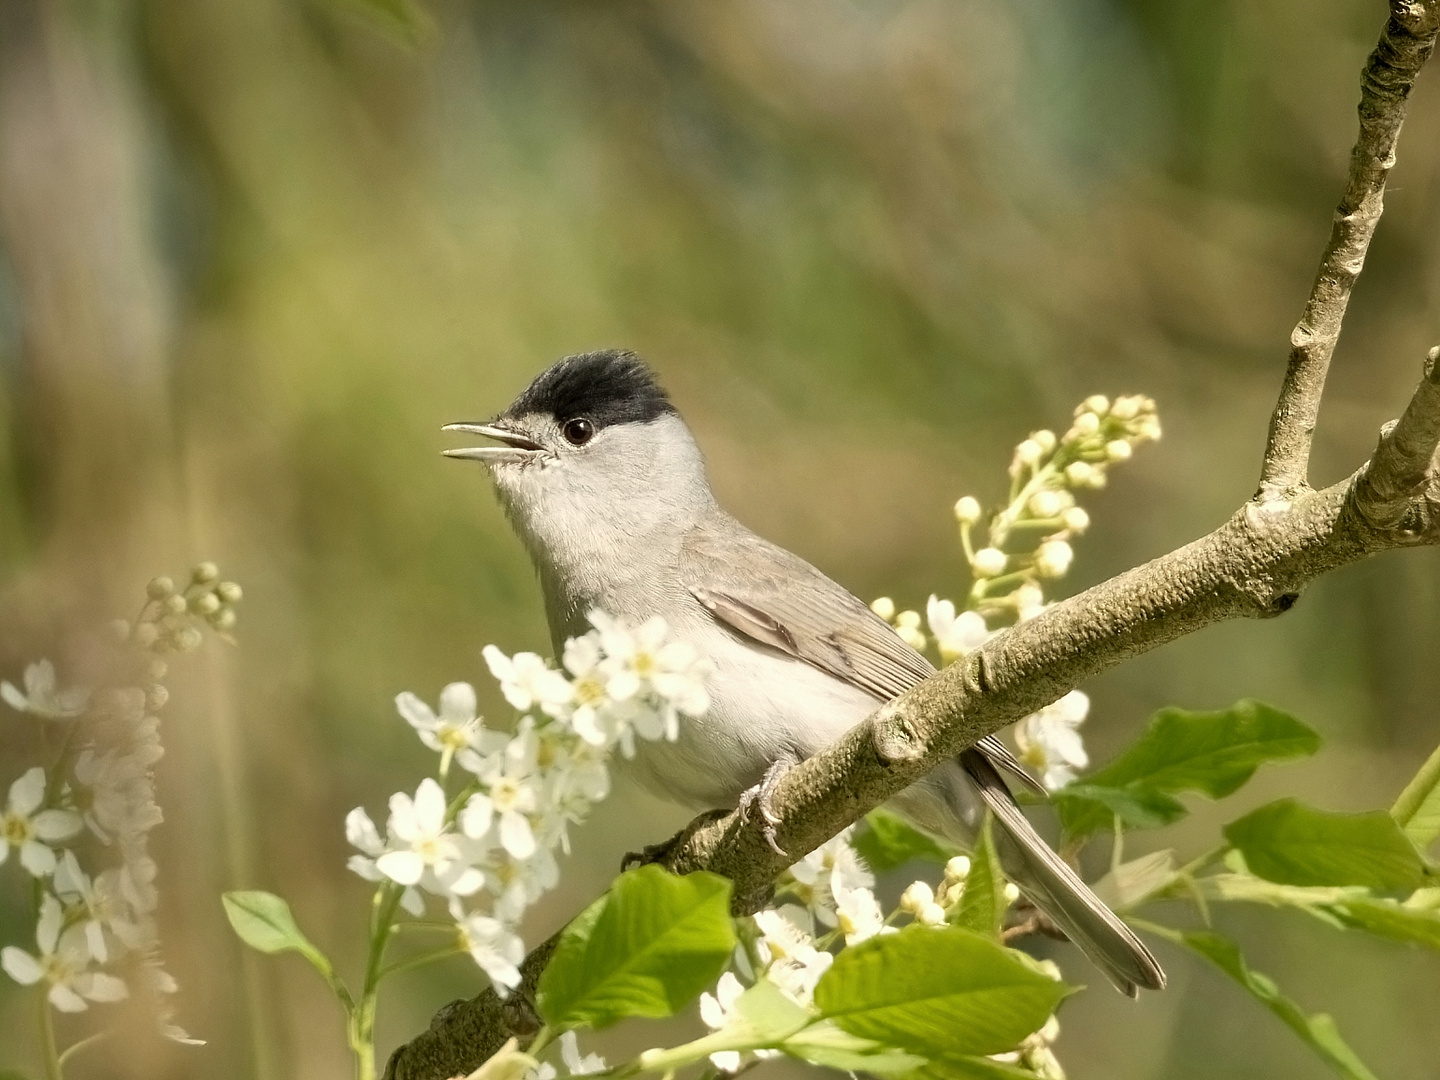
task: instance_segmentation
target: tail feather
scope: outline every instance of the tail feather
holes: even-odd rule
[[[1167,976],[1145,944],[1102,902],[1036,832],[1005,785],[994,765],[981,753],[973,749],[962,753],[959,762],[1001,827],[994,836],[1003,871],[1100,968],[1119,991],[1136,998],[1139,988],[1164,989]]]

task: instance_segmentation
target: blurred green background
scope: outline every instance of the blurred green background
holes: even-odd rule
[[[237,649],[213,645],[176,669],[159,779],[168,822],[156,833],[166,954],[183,987],[180,1019],[207,1047],[165,1047],[138,1036],[75,1064],[73,1077],[341,1078],[349,1073],[338,1011],[301,960],[242,957],[217,903],[224,887],[267,887],[290,897],[304,928],[350,974],[357,969],[369,890],[344,870],[343,813],[413,786],[432,760],[390,706],[401,688],[431,699],[450,679],[476,680],[493,717],[507,715],[478,658],[486,641],[513,650],[547,645],[537,587],[478,467],[441,459],[441,423],[490,416],[557,355],[616,344],[636,349],[657,367],[705,447],[720,496],[752,528],[801,553],[864,597],[887,593],[906,606],[963,589],[949,506],[961,493],[997,499],[1013,443],[1095,391],[1157,397],[1167,433],[1088,503],[1095,521],[1067,587],[1081,588],[1215,527],[1254,488],[1267,417],[1349,157],[1360,69],[1387,11],[1370,0],[677,0],[370,0],[5,0],[0,5],[0,673],[14,680],[29,657],[74,657],[80,628],[135,609],[145,579],[211,557],[246,588]],[[1211,708],[1254,695],[1293,711],[1328,737],[1316,760],[1264,773],[1221,812],[1207,804],[1170,840],[1192,854],[1240,809],[1291,792],[1335,810],[1385,806],[1440,736],[1440,551],[1398,553],[1321,581],[1285,619],[1211,628],[1094,682],[1087,740],[1102,762],[1165,703]],[[1431,71],[1417,89],[1381,226],[1337,356],[1316,449],[1314,480],[1330,483],[1358,465],[1407,396],[1440,313],[1440,97]],[[1322,1064],[1221,976],[1162,946],[1174,988],[1132,1003],[1099,986],[1065,1006],[1058,1051],[1076,1080],[1319,1076]],[[1435,956],[1343,935],[1292,913],[1224,912],[1253,961],[1313,1011],[1331,1011],[1358,1052],[1385,1078],[1440,1077],[1433,1024],[1440,972]],[[602,807],[524,932],[536,942],[602,888],[624,851],[668,835],[684,815],[625,789]],[[382,1002],[381,1055],[480,982],[472,964],[398,977]],[[28,1065],[33,997],[0,978],[0,1064]],[[28,719],[0,716],[0,780],[17,776],[34,745]],[[18,875],[4,875],[0,943],[26,943]],[[643,1045],[669,1036],[643,1024],[598,1046]],[[1100,981],[1061,950],[1074,979]]]

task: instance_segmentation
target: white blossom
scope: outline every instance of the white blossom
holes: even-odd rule
[[[936,641],[943,661],[948,663],[965,655],[982,645],[991,636],[984,618],[977,612],[968,610],[957,613],[953,601],[931,595],[927,603],[926,611],[929,628]]]
[[[5,862],[12,847],[16,849],[22,866],[35,878],[51,874],[56,866],[56,854],[50,845],[66,840],[80,831],[83,825],[80,817],[72,811],[56,809],[40,810],[46,791],[46,777],[44,768],[35,766],[10,785],[6,808],[0,816],[0,865]]]
[[[440,694],[438,714],[416,695],[407,691],[397,695],[395,702],[397,711],[410,724],[426,747],[442,754],[446,765],[452,756],[463,750],[482,751],[493,748],[495,733],[484,732],[478,715],[475,690],[469,683],[455,682],[444,687]],[[493,737],[486,741],[485,735]]]
[[[837,926],[844,936],[847,945],[852,945],[886,931],[885,918],[880,905],[869,887],[847,889],[842,886],[835,891]]]
[[[819,922],[827,926],[836,926],[836,898],[842,891],[874,887],[874,877],[849,842],[854,829],[852,825],[792,866],[788,871],[796,883],[794,890]]]
[[[109,974],[89,970],[90,956],[83,929],[64,926],[65,917],[59,900],[48,894],[42,899],[36,935],[39,952],[36,956],[14,946],[0,950],[0,967],[19,984],[29,986],[45,980],[49,985],[48,999],[55,1008],[63,1012],[81,1012],[88,1008],[87,1001],[112,1002],[126,998],[128,991],[123,981]]]
[[[421,782],[413,799],[401,792],[391,796],[386,848],[375,860],[375,868],[386,877],[403,886],[417,885],[441,894],[463,895],[473,892],[483,884],[483,876],[466,863],[459,841],[459,835],[451,831],[446,820],[447,805],[444,791],[434,779],[427,778]]]
[[[753,917],[762,934],[759,945],[762,956],[769,961],[765,974],[782,990],[801,1005],[810,1005],[815,985],[833,961],[833,954],[816,948],[810,935],[803,925],[807,914],[802,910],[787,906],[785,912],[769,909],[758,912]]]
[[[363,879],[375,883],[388,880],[376,865],[377,858],[385,853],[386,847],[373,822],[363,808],[358,807],[351,810],[345,820],[347,841],[362,853],[348,858],[347,867]],[[407,886],[402,894],[401,901],[402,908],[417,918],[424,914],[424,899],[413,886]]]
[[[571,1076],[579,1076],[592,1075],[606,1071],[608,1067],[603,1057],[597,1053],[592,1053],[582,1056],[579,1051],[577,1035],[572,1031],[567,1031],[560,1036],[560,1050],[562,1060]]]
[[[485,761],[486,769],[479,777],[487,791],[471,797],[461,815],[460,824],[465,835],[476,840],[483,839],[494,821],[498,821],[498,838],[505,850],[516,859],[527,859],[536,849],[535,835],[527,815],[540,808],[541,778],[537,770],[538,741],[531,718],[527,717],[502,753]]]
[[[521,976],[518,966],[525,954],[523,942],[511,929],[498,919],[477,913],[466,914],[456,906],[452,906],[452,915],[455,919],[462,946],[489,977],[502,995],[520,984]]]
[[[46,719],[68,719],[79,715],[85,711],[89,695],[86,689],[75,687],[59,690],[53,664],[46,658],[27,666],[23,675],[23,691],[8,681],[0,681],[0,698],[17,711],[27,712]]]
[[[146,742],[135,755],[116,748],[100,754],[95,748],[87,748],[78,755],[72,769],[73,777],[81,789],[77,796],[85,823],[103,843],[133,843],[163,821],[163,813],[156,802],[154,784],[149,772],[151,753]]]
[[[1088,716],[1089,698],[1082,691],[1074,690],[1052,704],[1020,721],[1015,730],[1015,737],[1021,761],[1043,772],[1042,781],[1047,788],[1053,791],[1073,781],[1078,769],[1083,769],[1090,762],[1077,728]]]
[[[743,994],[745,989],[733,973],[727,971],[720,977],[714,996],[708,992],[702,993],[699,1000],[699,1010],[702,1021],[714,1032],[725,1027],[729,1021],[736,1002]],[[733,1073],[739,1070],[741,1063],[741,1054],[737,1051],[718,1051],[710,1055],[711,1062],[723,1073]]]
[[[494,645],[487,645],[481,652],[492,674],[500,683],[503,695],[512,706],[522,712],[537,706],[550,715],[559,715],[571,700],[572,694],[570,683],[562,673],[552,668],[537,654],[524,652],[508,657]]]

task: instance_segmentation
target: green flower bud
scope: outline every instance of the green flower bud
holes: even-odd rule
[[[157,576],[148,583],[146,591],[149,598],[153,600],[163,600],[174,593],[175,587],[172,579],[166,576]]]
[[[1127,460],[1132,456],[1133,450],[1129,442],[1123,439],[1116,439],[1107,443],[1105,449],[1106,456],[1109,460],[1118,462]]]
[[[162,610],[168,615],[179,615],[184,613],[187,609],[187,601],[183,595],[176,593],[171,593],[162,603]]]
[[[879,597],[870,604],[871,610],[882,619],[888,622],[894,619],[896,611],[896,605],[891,597]]]
[[[216,588],[216,594],[223,603],[234,604],[240,602],[244,596],[240,585],[234,582],[226,581],[220,583]]]
[[[1086,398],[1084,404],[1084,408],[1089,412],[1099,417],[1108,414],[1110,407],[1109,399],[1105,396],[1096,394]]]
[[[218,630],[223,631],[227,631],[233,628],[236,623],[236,615],[233,609],[229,608],[223,608],[210,619],[211,624]]]
[[[1054,432],[1046,429],[1031,433],[1030,439],[1040,446],[1043,453],[1048,454],[1054,451],[1058,442],[1057,437]]]
[[[196,565],[192,571],[192,581],[198,585],[204,585],[214,581],[218,578],[219,570],[215,563],[210,561],[205,561]]]
[[[192,597],[190,601],[190,609],[201,616],[208,616],[220,610],[222,602],[214,592],[205,592]]]

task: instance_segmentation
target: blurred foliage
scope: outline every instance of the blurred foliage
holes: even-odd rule
[[[490,415],[556,355],[609,344],[633,347],[657,366],[707,449],[719,495],[748,523],[866,595],[915,604],[960,579],[949,508],[957,494],[993,495],[1014,441],[1090,392],[1146,392],[1160,401],[1167,438],[1097,499],[1076,587],[1156,555],[1214,525],[1253,489],[1267,416],[1353,141],[1357,74],[1386,14],[1382,3],[1203,0],[670,0],[11,0],[0,7],[0,668],[12,677],[34,655],[80,663],[79,627],[114,614],[138,583],[177,558],[217,557],[247,584],[245,641],[176,693],[160,780],[169,822],[157,832],[167,945],[184,990],[181,1020],[211,1045],[185,1052],[139,1042],[76,1064],[76,1077],[340,1077],[347,1067],[328,1003],[297,961],[250,967],[224,927],[221,888],[274,887],[346,970],[363,884],[344,875],[343,812],[401,786],[425,753],[390,713],[394,693],[476,676],[481,644],[537,648],[548,640],[530,569],[479,474],[439,457],[441,423]],[[1088,738],[1103,761],[1159,706],[1216,707],[1245,694],[1275,702],[1324,733],[1332,752],[1250,784],[1246,807],[1292,794],[1334,811],[1387,804],[1439,737],[1440,556],[1403,552],[1320,583],[1285,620],[1214,628],[1097,680]],[[1331,481],[1361,461],[1413,382],[1440,304],[1440,249],[1431,226],[1440,197],[1440,104],[1429,72],[1417,90],[1386,212],[1351,309],[1317,443],[1315,479]],[[1312,1061],[1203,963],[1169,953],[1174,988],[1136,1004],[1096,991],[1067,1003],[1060,1052],[1076,1078],[1312,1076]],[[1287,987],[1348,980],[1354,993],[1325,1005],[1382,1077],[1433,1075],[1422,1032],[1440,984],[1433,956],[1301,926],[1271,911],[1241,912],[1220,929],[1261,943],[1247,958]],[[638,795],[615,798],[582,835],[563,888],[538,910],[532,935],[552,930],[594,896],[625,850],[656,839],[681,817]],[[396,982],[382,1053],[475,983],[461,963]],[[28,1017],[28,999],[0,985],[0,1032]],[[1218,820],[1203,801],[1177,830],[1212,835]],[[18,760],[23,731],[3,724],[0,761]]]

